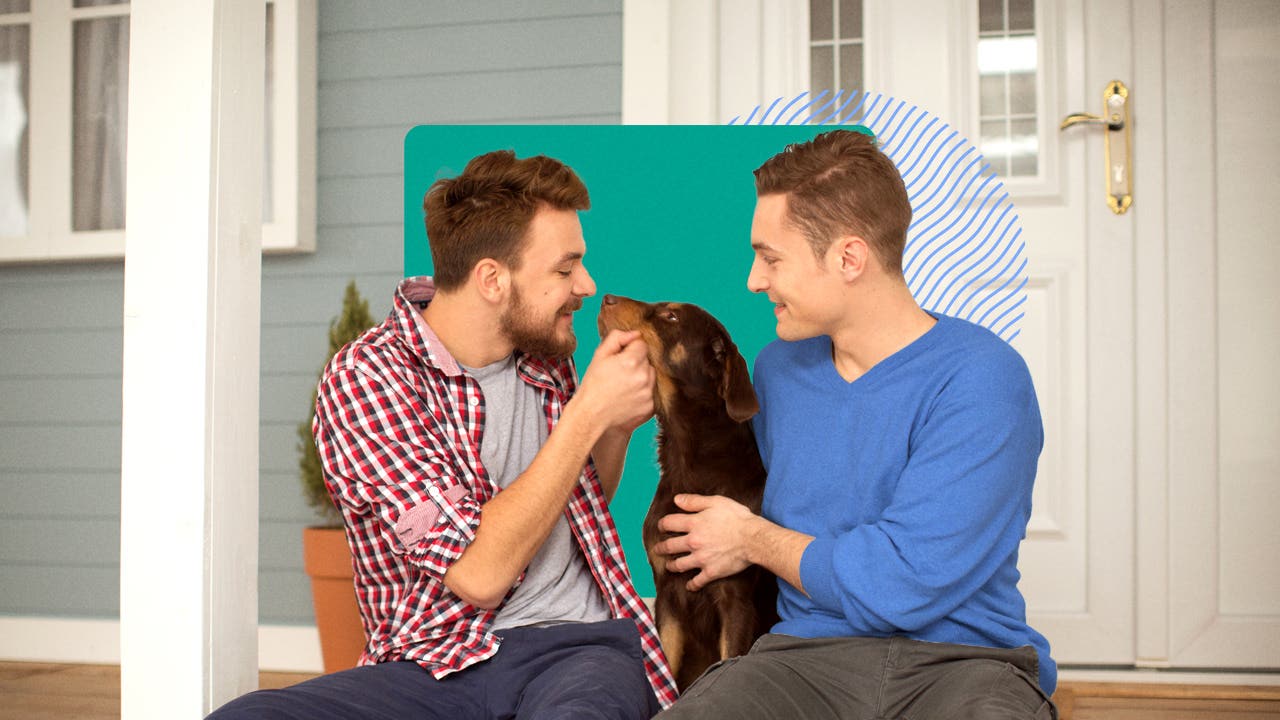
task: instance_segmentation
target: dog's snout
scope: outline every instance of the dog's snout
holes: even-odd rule
[[[618,300],[617,296],[611,294],[607,294],[602,297],[602,304],[607,305],[612,305],[617,304]]]

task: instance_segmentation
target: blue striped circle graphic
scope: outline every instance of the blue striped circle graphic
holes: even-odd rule
[[[1019,219],[1005,188],[976,147],[945,122],[913,105],[887,96],[859,91],[822,92],[815,96],[803,93],[785,103],[780,97],[765,107],[757,106],[745,117],[734,117],[728,125],[772,124],[861,125],[875,136],[880,147],[902,174],[913,212],[904,254],[904,276],[919,305],[932,312],[962,318],[985,326],[1009,343],[1018,336],[1026,305],[1027,263]]]

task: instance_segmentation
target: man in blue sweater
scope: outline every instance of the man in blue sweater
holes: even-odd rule
[[[1032,487],[1043,437],[1037,400],[1025,362],[1010,346],[979,325],[921,310],[905,284],[901,264],[911,209],[902,179],[892,163],[865,134],[840,129],[787,148],[755,171],[758,198],[750,236],[755,255],[747,287],[773,300],[779,338],[757,357],[754,377],[761,408],[753,426],[769,476],[761,516],[726,498],[688,495],[676,499],[684,513],[665,517],[661,527],[677,534],[658,547],[673,571],[697,570],[692,590],[757,563],[779,576],[781,621],[744,656],[713,666],[662,718],[1052,718],[1056,668],[1044,637],[1027,625],[1016,564],[1031,508]]]

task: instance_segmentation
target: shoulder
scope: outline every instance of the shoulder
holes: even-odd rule
[[[965,320],[939,315],[940,341],[934,349],[945,362],[948,389],[954,394],[979,395],[995,400],[1018,404],[1034,401],[1034,390],[1030,373],[1025,360],[1016,349],[986,328]]]
[[[384,324],[370,329],[337,351],[326,367],[324,376],[338,376],[356,373],[377,377],[398,377],[414,363],[414,357],[410,348]]]

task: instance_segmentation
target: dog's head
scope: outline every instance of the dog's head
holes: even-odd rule
[[[757,413],[759,409],[745,360],[721,323],[706,311],[696,305],[669,302],[645,303],[619,296],[604,295],[597,325],[602,337],[612,330],[639,330],[648,348],[648,358],[656,373],[655,408],[660,420],[682,410],[676,405],[684,400],[705,407],[720,403],[734,421],[743,422]]]

